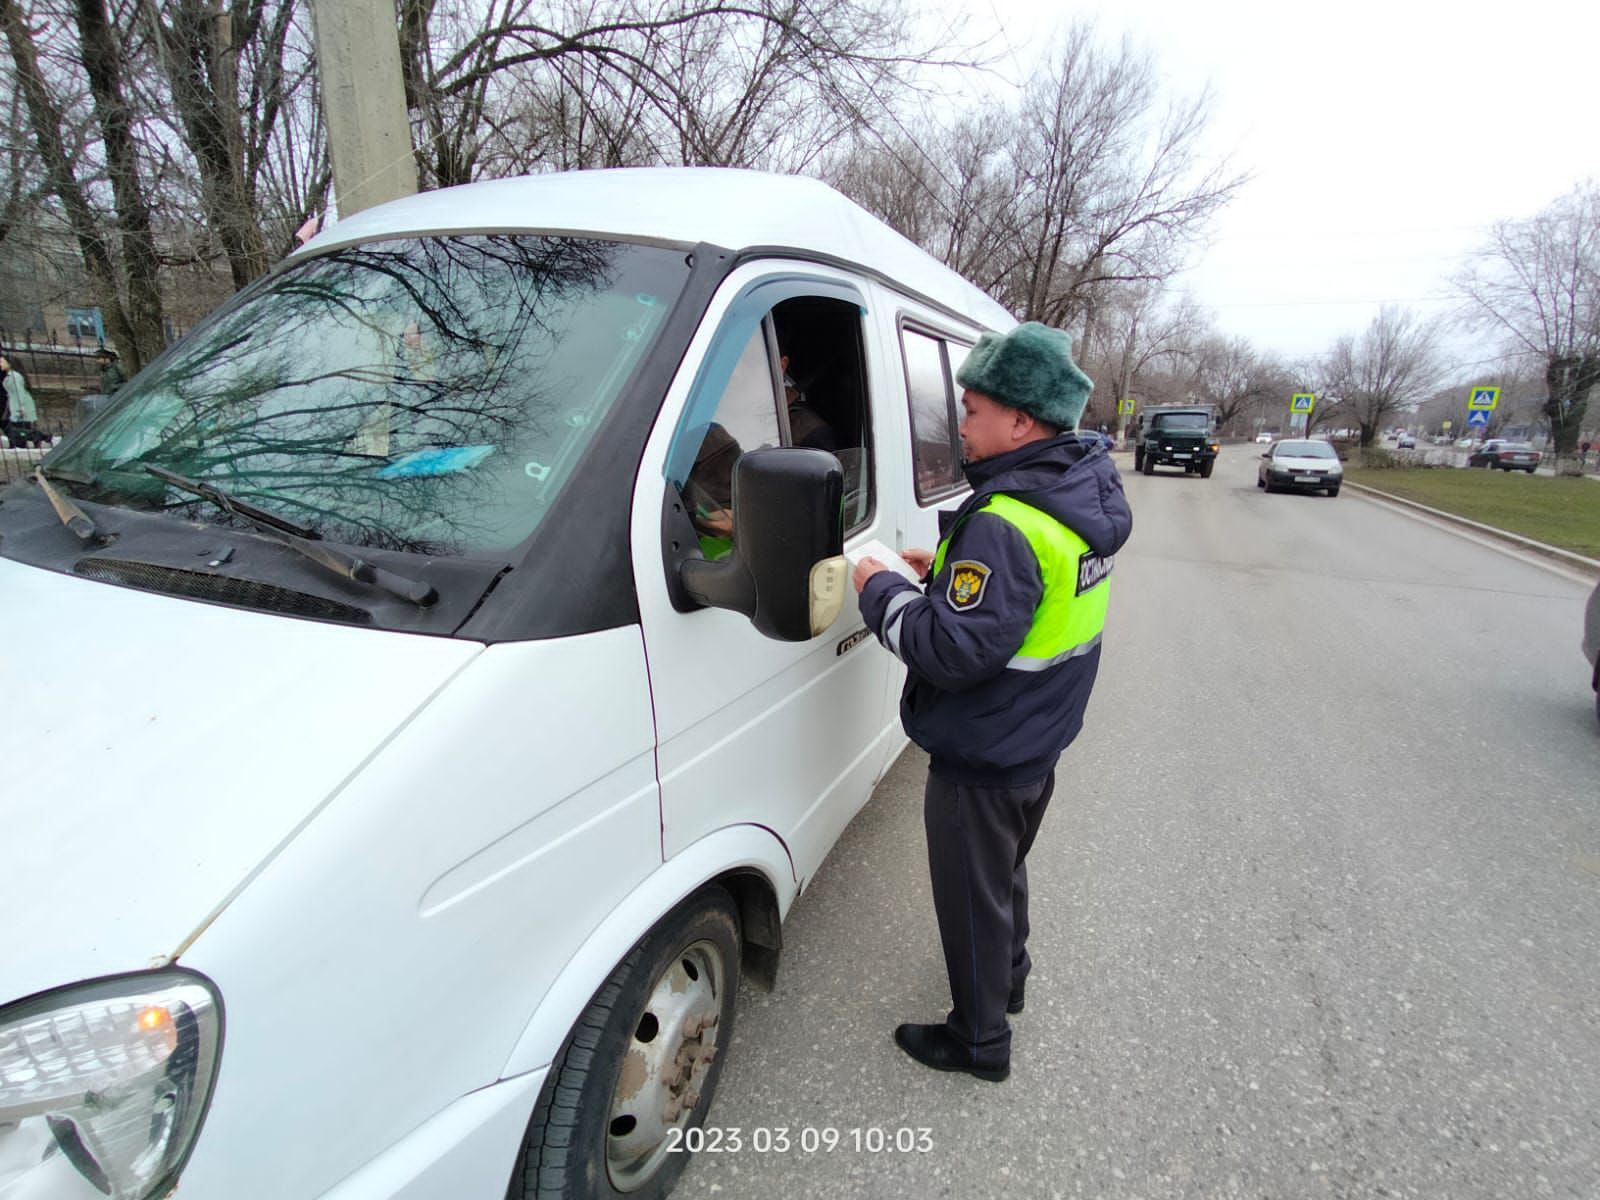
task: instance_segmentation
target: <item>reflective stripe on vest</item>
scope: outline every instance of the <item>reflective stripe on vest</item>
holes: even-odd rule
[[[1028,633],[1015,656],[1007,664],[1008,670],[1039,671],[1088,652],[1099,644],[1106,617],[1109,594],[1109,559],[1102,563],[1079,535],[1042,511],[1004,494],[995,494],[977,511],[991,513],[1015,527],[1028,542],[1040,567],[1044,589]],[[951,535],[939,543],[932,572],[936,577],[943,567]],[[1088,586],[1079,594],[1080,579]]]

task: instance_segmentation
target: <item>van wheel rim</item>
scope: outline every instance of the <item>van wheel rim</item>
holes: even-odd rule
[[[725,993],[725,965],[721,951],[708,940],[694,942],[675,957],[656,980],[630,1037],[610,1109],[606,1139],[607,1170],[613,1187],[620,1193],[639,1189],[658,1172],[669,1150],[686,1150],[680,1139],[669,1140],[674,1131],[684,1130],[698,1106],[704,1083],[718,1052],[718,1034]]]

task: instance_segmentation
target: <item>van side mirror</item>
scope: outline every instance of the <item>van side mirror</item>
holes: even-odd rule
[[[695,554],[671,555],[670,550],[680,539],[667,540],[669,582],[677,608],[716,607],[743,613],[764,636],[787,641],[807,641],[828,629],[842,609],[849,569],[843,554],[843,471],[835,455],[804,447],[752,449],[735,463],[732,485],[733,536],[731,552],[714,562]]]

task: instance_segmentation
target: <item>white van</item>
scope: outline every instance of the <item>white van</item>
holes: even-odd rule
[[[1014,324],[987,296],[819,182],[735,170],[627,170],[513,179],[428,193],[345,219],[235,298],[138,376],[45,460],[40,477],[0,491],[0,689],[5,865],[0,880],[0,1199],[184,1196],[195,1199],[662,1195],[682,1170],[681,1132],[705,1119],[732,1025],[740,972],[771,984],[784,914],[904,743],[896,714],[903,669],[863,629],[842,553],[863,544],[933,546],[938,512],[962,498],[954,370],[981,332]]]

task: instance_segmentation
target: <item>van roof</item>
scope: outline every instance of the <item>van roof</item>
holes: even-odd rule
[[[578,234],[690,247],[703,241],[738,252],[773,250],[854,263],[990,327],[1008,328],[1016,322],[1006,310],[977,287],[832,188],[812,178],[727,168],[622,168],[513,177],[439,189],[367,209],[335,223],[295,253],[296,259],[348,244],[390,237],[435,233],[513,231]]]

